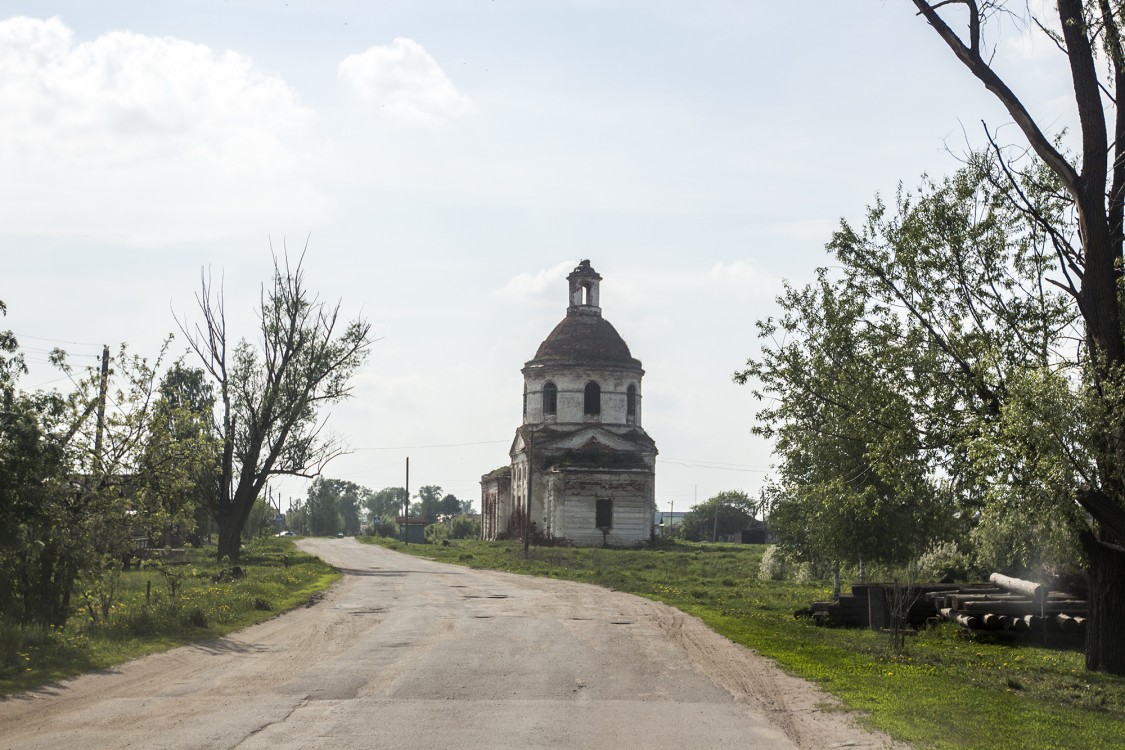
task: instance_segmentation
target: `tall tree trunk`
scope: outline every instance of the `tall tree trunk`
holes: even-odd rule
[[[1091,532],[1083,532],[1082,539],[1088,558],[1088,590],[1089,617],[1086,634],[1086,668],[1120,675],[1125,674],[1125,553],[1100,543]]]
[[[238,521],[240,515],[234,506],[228,505],[218,515],[217,519],[219,530],[218,559],[228,558],[232,563],[240,562],[242,525]]]

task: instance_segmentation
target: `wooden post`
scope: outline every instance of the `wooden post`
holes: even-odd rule
[[[409,457],[406,457],[405,466],[405,487],[404,508],[403,519],[404,517],[403,532],[404,542],[409,545],[409,519],[410,521],[409,510],[410,505],[409,496]]]
[[[94,455],[94,473],[99,476],[102,471],[102,448],[108,384],[109,360],[109,345],[103,345],[100,368],[99,389]]]

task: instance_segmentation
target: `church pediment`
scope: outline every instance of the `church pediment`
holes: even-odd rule
[[[635,442],[622,437],[598,426],[590,426],[568,434],[555,437],[536,443],[536,447],[549,450],[578,451],[584,452],[605,450],[614,451],[635,451],[642,446]]]

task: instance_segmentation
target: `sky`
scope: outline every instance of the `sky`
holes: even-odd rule
[[[325,472],[376,489],[401,485],[408,456],[411,489],[433,483],[479,507],[480,475],[508,462],[508,449],[521,417],[522,367],[566,311],[568,272],[584,258],[601,274],[601,309],[643,364],[643,425],[658,446],[657,508],[683,510],[725,489],[757,494],[774,461],[769,443],[751,433],[759,404],[731,376],[760,351],[754,322],[774,315],[783,280],[803,285],[829,260],[823,247],[842,218],[857,221],[874,198],[956,170],[959,156],[983,142],[982,119],[1006,141],[1023,143],[1009,117],[903,0],[582,1],[491,0],[313,1],[2,0],[0,21],[0,297],[9,309],[0,326],[15,331],[33,367],[23,387],[69,389],[70,381],[45,363],[49,348],[63,347],[76,368],[94,366],[103,344],[153,355],[170,332],[176,355],[187,348],[175,320],[199,321],[195,298],[204,271],[222,283],[232,335],[254,337],[254,308],[276,253],[302,253],[308,286],[350,318],[365,317],[378,337],[347,401],[332,407],[327,427],[352,449]],[[1072,122],[1062,56],[1013,18],[990,41],[1000,70],[1052,134]],[[284,498],[303,496],[305,481],[279,483]]]

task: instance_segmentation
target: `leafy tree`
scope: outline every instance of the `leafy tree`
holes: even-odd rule
[[[327,481],[318,477],[309,488],[304,506],[308,518],[304,532],[313,535],[334,535],[343,531],[344,521],[340,506],[339,495],[331,480]]]
[[[758,433],[775,438],[775,450],[781,459],[778,482],[767,487],[764,497],[768,505],[770,525],[784,547],[798,559],[814,563],[875,561],[902,562],[920,554],[935,533],[946,530],[941,523],[943,495],[930,479],[928,455],[909,395],[912,384],[908,365],[925,367],[929,365],[899,348],[905,338],[893,315],[877,321],[878,313],[869,309],[867,293],[850,283],[833,283],[822,269],[818,282],[799,290],[787,287],[779,302],[786,312],[780,321],[768,321],[760,327],[763,339],[776,340],[779,329],[784,332],[784,345],[763,348],[762,359],[738,376],[744,381],[753,377],[774,400],[759,414]],[[920,398],[930,398],[930,388],[915,381]]]
[[[353,536],[358,534],[361,528],[360,507],[359,497],[353,491],[340,495],[338,500],[344,533]]]
[[[436,485],[427,485],[419,488],[417,496],[419,500],[411,505],[411,514],[416,517],[427,519],[432,522],[442,513],[442,505],[441,500],[443,496],[441,487]]]
[[[265,498],[258,498],[254,503],[242,532],[243,539],[248,541],[257,537],[270,535],[273,531],[274,527],[271,521],[273,510]]]
[[[361,529],[360,506],[368,503],[373,494],[369,489],[350,481],[319,477],[309,487],[307,507],[310,513],[310,524],[309,533],[318,534],[334,534],[341,531],[350,535],[357,535]]]
[[[0,509],[0,604],[5,613],[21,621],[61,626],[69,615],[76,582],[85,577],[88,589],[113,578],[122,558],[132,552],[135,536],[158,534],[172,524],[189,525],[193,506],[176,495],[199,460],[206,465],[209,450],[178,427],[193,416],[168,402],[157,387],[160,365],[168,345],[167,341],[154,365],[122,348],[102,372],[90,372],[69,397],[53,392],[23,393],[16,388],[16,378],[25,371],[14,337],[2,333],[0,364],[0,485],[5,496]],[[53,356],[57,365],[66,368],[62,353]]]
[[[717,524],[717,532],[719,536],[735,533],[749,527],[753,523],[759,504],[742,491],[729,490],[721,492],[705,501],[695,505],[684,515],[681,528],[684,538],[693,541],[713,541],[715,537],[716,521],[716,512],[718,513]]]
[[[407,492],[405,488],[399,487],[386,487],[364,498],[364,506],[376,518],[387,516],[393,519],[403,514],[404,504],[407,499]]]
[[[86,537],[77,540],[66,535],[81,524],[82,517],[75,508],[67,479],[69,473],[67,404],[58,393],[25,393],[18,388],[19,377],[28,371],[14,335],[9,331],[0,331],[0,613],[17,621],[61,625],[69,613],[71,593],[82,562],[86,557]],[[0,315],[7,311],[0,301]]]
[[[360,507],[370,507],[376,494],[367,488],[350,481],[322,477],[318,477],[310,486],[305,500],[296,504],[287,516],[287,524],[296,532],[317,535],[333,535],[342,531],[353,536],[361,532]]]
[[[940,182],[925,180],[917,194],[899,192],[893,212],[878,200],[858,230],[844,222],[829,245],[840,271],[834,276],[822,268],[816,283],[797,290],[787,286],[779,302],[785,314],[758,324],[764,350],[736,379],[757,384],[756,395],[770,402],[759,414],[758,433],[775,439],[780,462],[778,482],[767,489],[772,526],[783,544],[802,559],[901,562],[917,557],[933,539],[953,535],[955,523],[1002,513],[1017,515],[1029,536],[1039,525],[1029,520],[1059,499],[1074,480],[1073,472],[1054,471],[1049,487],[1030,462],[1016,459],[1015,425],[1026,422],[1014,397],[1034,378],[1059,379],[1056,371],[1074,316],[1066,299],[1044,281],[1050,258],[1041,233],[996,188],[1002,174],[995,159],[979,154],[953,177]],[[1042,216],[1059,209],[1048,181],[1025,186]],[[1030,493],[1042,500],[1038,503],[1018,502]]]
[[[1062,396],[1047,417],[1066,405],[1082,416],[1082,434],[1068,431],[1053,437],[1050,455],[1064,458],[1067,473],[1079,476],[1071,491],[1054,503],[1055,520],[1077,530],[1089,573],[1090,611],[1086,642],[1086,668],[1125,675],[1125,461],[1118,447],[1125,441],[1125,331],[1122,320],[1121,268],[1125,250],[1125,117],[1116,103],[1125,88],[1125,48],[1121,32],[1125,7],[1119,0],[1057,0],[1057,27],[1048,19],[1032,19],[1064,55],[1070,77],[1078,125],[1076,154],[1068,155],[1035,119],[994,65],[995,55],[986,40],[1006,7],[1003,2],[913,0],[917,9],[962,64],[1004,105],[1039,161],[1060,187],[1059,194],[1069,212],[1042,215],[1020,188],[1030,170],[1011,158],[1002,160],[1010,201],[1022,209],[1050,240],[1056,260],[1056,283],[1070,295],[1083,324],[1083,346],[1073,348],[1069,361],[1075,371],[1061,384],[1041,376],[1026,387],[1033,392],[1038,384]],[[1016,428],[1003,432],[1017,449],[1023,436],[1033,437],[1029,448],[1043,445],[1043,441]],[[1028,416],[1040,417],[1040,404],[1028,403]],[[1035,455],[1028,451],[1013,450],[1011,455]]]
[[[462,511],[462,502],[451,494],[447,494],[442,499],[440,503],[439,510],[440,514],[446,516],[454,516],[459,515]]]
[[[219,489],[212,508],[219,527],[218,556],[238,561],[241,548],[241,533],[253,506],[269,478],[279,474],[315,478],[330,460],[344,452],[340,442],[324,436],[320,408],[349,397],[351,377],[364,361],[372,341],[369,324],[360,318],[341,326],[338,306],[321,302],[305,287],[301,256],[296,265],[275,258],[272,283],[262,291],[259,313],[260,324],[256,346],[244,339],[230,347],[223,298],[205,277],[198,298],[203,324],[179,323],[215,384],[220,438]]]
[[[158,388],[136,470],[135,483],[143,499],[146,526],[156,535],[166,531],[189,535],[201,520],[200,509],[206,512],[217,492],[217,466],[219,445],[213,430],[214,395],[202,369],[187,367],[177,360],[166,372]]]

